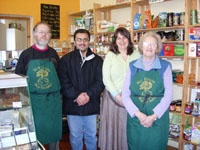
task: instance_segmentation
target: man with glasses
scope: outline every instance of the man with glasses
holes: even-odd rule
[[[74,51],[71,52],[62,57],[60,61],[59,68],[59,75],[61,83],[61,91],[63,98],[63,112],[67,117],[70,133],[70,142],[73,150],[83,150],[83,136],[85,143],[87,150],[96,150],[97,148],[96,126],[97,120],[97,115],[100,110],[100,95],[104,88],[102,80],[102,65],[103,61],[101,57],[92,52],[89,47],[90,35],[89,31],[82,29],[78,29],[74,34],[74,44],[75,46]]]
[[[48,144],[48,150],[59,150],[59,141],[62,136],[62,111],[60,91],[60,85],[56,70],[58,65],[59,57],[56,51],[52,48],[48,46],[48,44],[51,38],[51,29],[48,24],[43,22],[38,22],[33,29],[33,35],[35,40],[35,44],[22,52],[19,58],[19,60],[16,68],[15,73],[29,76],[28,82],[30,94],[31,104],[33,112],[34,121],[36,129],[37,140],[38,140],[43,144]]]

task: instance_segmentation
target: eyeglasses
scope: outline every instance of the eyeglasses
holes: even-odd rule
[[[51,32],[38,31],[34,31],[40,34],[50,34]]]
[[[148,47],[155,48],[157,47],[157,44],[156,43],[152,43],[144,42],[143,45],[144,47]]]
[[[89,39],[88,38],[80,39],[82,38],[77,38],[76,41],[79,42],[83,42],[81,41],[85,42],[89,42]]]

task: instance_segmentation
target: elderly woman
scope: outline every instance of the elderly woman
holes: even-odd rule
[[[122,96],[123,102],[125,107],[128,112],[127,123],[127,138],[129,150],[165,150],[167,145],[168,140],[169,122],[169,106],[172,99],[172,85],[172,71],[171,64],[167,61],[160,59],[157,55],[160,53],[162,46],[161,40],[159,35],[153,32],[148,32],[142,36],[139,42],[139,51],[142,55],[140,58],[130,63],[126,76],[122,92]]]
[[[103,94],[103,98],[101,107],[100,118],[99,144],[100,150],[128,150],[128,146],[126,136],[126,127],[127,113],[123,105],[121,94],[124,80],[128,66],[131,61],[136,59],[140,57],[139,52],[133,51],[133,47],[130,34],[128,30],[122,27],[120,27],[115,31],[114,35],[114,39],[111,45],[110,50],[106,56],[103,65],[103,81],[106,88]]]

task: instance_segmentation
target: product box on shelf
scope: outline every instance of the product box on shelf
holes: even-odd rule
[[[166,27],[167,25],[167,12],[163,12],[159,13],[159,19],[158,26],[161,27]]]
[[[133,29],[135,30],[139,30],[141,25],[141,14],[136,14],[134,19],[133,22]]]
[[[196,43],[189,43],[189,49],[188,56],[192,57],[196,57],[196,50],[197,46]]]
[[[190,28],[189,33],[190,40],[200,40],[200,28]]]
[[[196,125],[192,126],[192,131],[191,142],[195,144],[200,144],[200,126],[198,124],[194,124]]]
[[[200,43],[195,43],[197,44],[196,51],[196,57],[200,57]]]
[[[174,56],[184,56],[184,45],[179,44],[175,44],[174,49]]]
[[[163,47],[164,56],[174,56],[174,44],[164,44]]]

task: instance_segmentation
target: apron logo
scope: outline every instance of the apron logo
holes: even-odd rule
[[[144,77],[144,79],[137,81],[138,86],[139,84],[139,89],[142,91],[141,94],[142,97],[139,97],[139,100],[142,102],[144,102],[145,98],[145,96],[150,95],[152,95],[152,91],[151,90],[154,83],[155,85],[155,81],[147,77]],[[148,97],[148,99],[147,103],[150,102],[154,101],[156,98],[154,97]]]
[[[49,81],[49,79],[47,78],[50,71],[50,70],[49,68],[41,67],[40,66],[38,67],[33,69],[34,72],[36,72],[36,76],[38,79],[36,83],[34,84],[36,88],[37,87],[39,89],[47,89],[51,87],[52,85]]]

